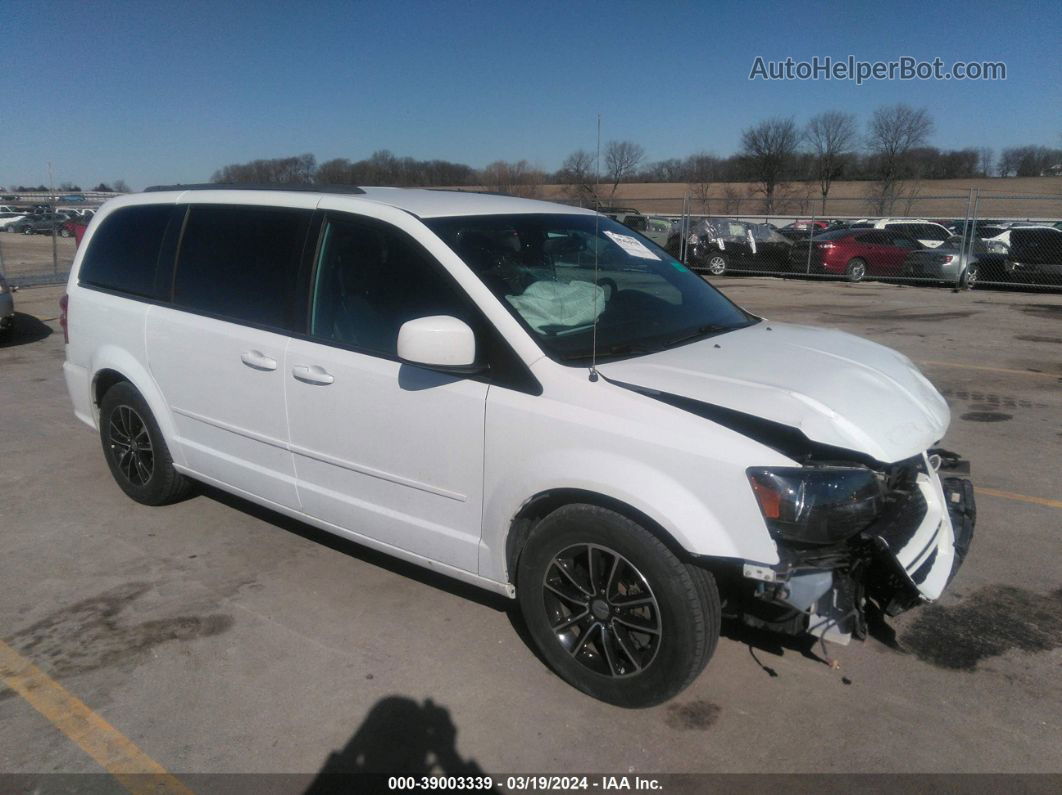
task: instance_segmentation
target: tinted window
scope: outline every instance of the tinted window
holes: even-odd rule
[[[390,356],[396,356],[398,330],[407,320],[436,315],[450,315],[476,326],[470,303],[448,274],[419,246],[399,230],[369,221],[351,221],[332,218],[327,222],[314,282],[314,293],[310,319],[310,334],[315,337]]]
[[[171,216],[176,212],[173,204],[136,206],[120,209],[110,214],[94,233],[79,272],[79,281],[84,284],[96,286],[144,297],[164,298],[168,291],[168,285],[156,278],[162,241]]]
[[[891,243],[890,237],[884,231],[874,230],[860,235],[857,239],[860,243],[883,245]]]
[[[925,224],[919,226],[917,238],[927,240],[937,240],[942,241],[947,240],[950,235],[947,230],[934,224]]]
[[[891,244],[899,247],[911,249],[917,249],[922,248],[921,244],[910,238],[902,235],[892,235]]]
[[[185,226],[174,283],[174,304],[228,319],[282,329],[290,329],[300,259],[311,211],[283,208],[222,206],[192,206]]]

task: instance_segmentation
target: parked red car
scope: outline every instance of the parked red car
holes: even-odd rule
[[[78,219],[71,219],[63,224],[60,231],[61,237],[69,237],[73,236],[75,239],[75,247],[79,247],[89,221]]]
[[[923,248],[921,244],[909,237],[883,229],[842,229],[816,235],[808,241],[801,241],[794,244],[790,253],[790,268],[794,273],[809,272],[815,274],[844,275],[849,281],[857,282],[868,276],[901,276],[903,263],[911,251]],[[809,245],[811,249],[809,262]]]

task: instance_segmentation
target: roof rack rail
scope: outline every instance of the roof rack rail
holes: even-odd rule
[[[365,194],[362,188],[350,185],[326,185],[295,183],[256,184],[252,183],[201,183],[194,184],[158,185],[145,188],[144,192],[211,190],[253,190],[348,194]]]

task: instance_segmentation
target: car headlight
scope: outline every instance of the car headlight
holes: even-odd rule
[[[990,240],[985,242],[986,248],[989,253],[1002,254],[1006,254],[1008,250],[1007,245],[1001,241],[996,241]]]
[[[776,540],[819,545],[836,543],[850,537],[868,526],[881,511],[884,500],[883,483],[874,472],[865,467],[792,467],[748,468],[747,475],[769,530]]]

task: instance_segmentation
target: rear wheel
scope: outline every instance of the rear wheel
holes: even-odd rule
[[[854,283],[862,281],[866,275],[867,271],[867,264],[862,258],[854,258],[847,264],[845,273],[848,281]]]
[[[591,505],[577,504],[561,507],[538,523],[529,537],[518,564],[518,598],[530,635],[547,661],[562,678],[590,696],[629,709],[661,704],[685,688],[703,670],[718,641],[720,622],[719,595],[711,575],[681,562],[662,542],[638,524],[611,510]]]
[[[718,276],[726,273],[728,266],[726,258],[720,254],[714,254],[708,257],[706,267],[709,274]]]
[[[970,265],[963,274],[960,285],[963,289],[970,290],[974,289],[977,283],[979,275],[979,269],[977,263]]]
[[[157,423],[146,402],[137,390],[128,382],[118,382],[107,391],[101,403],[100,418],[101,441],[105,457],[113,477],[121,489],[133,500],[146,505],[162,505],[178,501],[190,494],[191,482],[175,470],[168,448]]]

